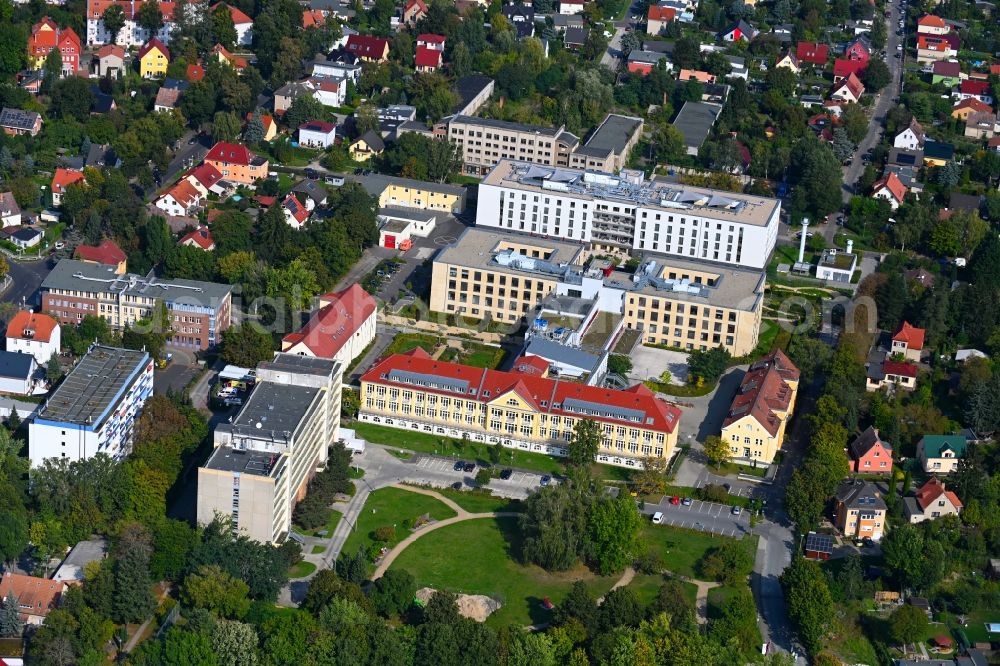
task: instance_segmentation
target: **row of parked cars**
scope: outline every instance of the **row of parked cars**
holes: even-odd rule
[[[482,464],[461,460],[457,460],[453,467],[454,471],[460,471],[471,474],[475,472],[478,466],[489,470],[493,469],[491,465]],[[499,473],[499,478],[503,480],[509,480],[513,474],[512,468],[505,468]],[[549,486],[552,480],[551,475],[543,475],[540,480],[540,486]],[[455,485],[461,486],[461,482]]]

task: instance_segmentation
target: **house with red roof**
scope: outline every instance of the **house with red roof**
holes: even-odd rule
[[[903,321],[900,327],[892,337],[890,353],[894,355],[898,354],[912,361],[919,362],[924,347],[925,335],[925,329],[920,328],[913,326],[906,321]]]
[[[733,459],[744,464],[758,464],[769,465],[782,447],[786,426],[792,414],[800,376],[799,370],[780,349],[753,363],[744,375],[736,395],[722,424],[721,438],[729,444]]]
[[[642,466],[642,458],[650,456],[669,461],[676,448],[681,412],[677,406],[660,399],[641,382],[623,391],[517,372],[501,371],[435,360],[420,347],[412,351],[383,358],[361,376],[361,405],[359,420],[395,428],[457,438],[561,456],[568,455],[574,427],[578,421],[595,421],[602,426],[603,438],[595,460],[602,463],[635,468]]]
[[[852,74],[858,77],[860,77],[867,67],[868,60],[851,60],[843,58],[835,59],[833,72],[835,85],[839,83]]]
[[[59,28],[53,20],[47,16],[32,26],[31,33],[28,40],[28,61],[31,68],[37,70],[42,69],[45,61],[51,51],[58,50],[62,60],[62,76],[72,75],[79,71],[82,47],[80,38],[72,28]]]
[[[446,40],[445,36],[428,33],[424,33],[417,36],[416,43],[416,47],[425,47],[443,52],[446,44]]]
[[[951,113],[951,117],[966,121],[971,114],[978,113],[988,113],[992,112],[992,107],[978,99],[970,97],[959,102],[953,106]]]
[[[309,320],[300,331],[286,335],[281,342],[283,352],[339,361],[346,367],[366,350],[375,339],[377,320],[377,301],[357,283],[341,291],[328,293],[320,296],[318,309],[313,312]]]
[[[56,168],[50,186],[52,198],[52,205],[57,207],[61,205],[62,198],[69,186],[75,183],[81,183],[85,182],[84,174],[80,171],[61,168]]]
[[[200,63],[188,64],[186,71],[186,77],[188,81],[194,83],[203,80],[205,76],[205,71],[204,66]]]
[[[6,332],[6,350],[10,352],[18,352],[32,355],[39,366],[45,366],[53,356],[60,352],[61,344],[61,331],[59,323],[52,317],[43,313],[36,313],[30,310],[21,310],[9,321]]]
[[[827,63],[829,55],[829,46],[825,44],[820,44],[815,42],[801,41],[796,46],[796,57],[800,63],[805,63],[821,67],[825,67]]]
[[[851,473],[868,473],[891,474],[893,465],[891,446],[880,438],[878,429],[870,426],[851,442],[847,449]]]
[[[872,49],[870,41],[865,35],[861,35],[847,45],[843,55],[844,59],[855,61],[862,61],[866,63],[870,60]]]
[[[235,183],[251,186],[258,180],[267,176],[269,164],[267,159],[257,155],[244,145],[227,142],[217,142],[204,158],[204,162],[214,167],[222,174],[223,178]]]
[[[511,369],[512,372],[542,377],[548,376],[552,364],[547,360],[539,356],[530,354],[524,354],[516,360]]]
[[[306,206],[296,198],[293,193],[289,193],[282,202],[281,206],[284,213],[286,222],[296,230],[303,228],[310,217],[310,213]]]
[[[382,63],[387,61],[390,47],[388,39],[366,35],[354,34],[349,36],[345,48],[347,52],[357,57],[364,62],[369,62]]]
[[[265,113],[247,112],[245,120],[248,124],[253,120],[255,116],[259,116],[264,130],[263,141],[271,141],[276,137],[278,132],[277,125],[272,115]]]
[[[877,181],[873,186],[872,197],[879,198],[888,201],[892,209],[896,210],[904,201],[907,189],[895,172],[892,172]]]
[[[213,251],[215,248],[215,243],[208,226],[200,225],[199,227],[189,232],[179,239],[177,245],[184,246],[194,247],[204,251]]]
[[[43,624],[46,617],[50,611],[58,608],[61,595],[65,590],[65,584],[59,581],[13,573],[6,571],[0,579],[0,599],[5,599],[9,596],[16,598],[22,621],[29,625],[35,626]]]
[[[229,11],[233,24],[237,34],[236,45],[249,46],[252,42],[252,34],[253,20],[245,13],[239,9],[221,1],[210,8],[210,12],[213,14],[220,9]]]
[[[931,84],[941,84],[950,87],[958,86],[962,80],[960,64],[956,61],[937,61],[932,64],[931,72],[932,76]]]
[[[154,201],[155,207],[168,215],[179,217],[195,217],[204,203],[204,198],[199,190],[194,187],[187,179],[181,179],[165,193]]]
[[[976,99],[988,105],[993,104],[993,99],[989,82],[980,80],[967,80],[961,81],[957,91],[952,92],[952,97],[958,99],[959,101],[967,99]]]
[[[918,35],[917,42],[917,63],[930,63],[941,60],[953,59],[957,57],[960,44],[960,37],[954,33],[939,35]]]
[[[221,64],[227,64],[237,71],[237,73],[241,73],[249,64],[247,59],[241,56],[235,55],[219,43],[212,48],[211,52]]]
[[[950,33],[951,29],[942,17],[928,14],[917,20],[917,35],[944,35]]]
[[[416,26],[419,21],[427,16],[428,11],[428,7],[424,0],[407,0],[404,6],[402,18],[403,25],[411,28]]]
[[[203,198],[207,198],[210,193],[221,195],[225,194],[230,189],[226,184],[220,171],[212,165],[208,163],[204,163],[187,171],[185,178],[200,194]]]
[[[170,60],[170,52],[166,45],[160,40],[154,37],[144,44],[139,50],[137,54],[140,75],[144,78],[156,78],[165,77]]]
[[[113,240],[105,239],[95,246],[82,244],[77,246],[74,252],[74,258],[83,261],[113,267],[116,274],[124,274],[127,270],[127,255]]]
[[[315,120],[311,120],[299,126],[298,133],[299,145],[303,147],[312,148],[324,149],[334,145],[336,134],[336,125],[330,122]]]
[[[904,498],[904,513],[910,524],[915,524],[929,520],[933,520],[950,515],[958,516],[963,508],[963,503],[953,491],[947,490],[946,485],[935,475],[914,491],[913,496]]]
[[[870,392],[877,391],[884,388],[911,390],[915,389],[919,369],[916,364],[909,362],[893,361],[889,355],[884,355],[881,360],[870,360],[867,366],[866,390]]]
[[[830,94],[830,99],[837,101],[853,103],[858,103],[865,91],[864,86],[856,74],[851,73],[839,82],[835,84]]]
[[[120,78],[124,74],[126,67],[125,61],[126,53],[124,48],[116,44],[109,44],[101,47],[96,53],[97,65],[97,73],[98,77]]]
[[[327,16],[325,12],[319,9],[304,9],[302,15],[302,28],[305,29],[316,27],[317,28],[324,26],[326,24]]]
[[[659,6],[651,4],[647,12],[647,22],[646,33],[652,35],[662,35],[665,31],[668,25],[674,22],[676,18],[676,10],[672,7]]]
[[[415,71],[421,73],[434,72],[441,68],[443,61],[443,51],[425,46],[417,46],[415,57]]]

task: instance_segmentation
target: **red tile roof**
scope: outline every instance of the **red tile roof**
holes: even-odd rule
[[[57,607],[59,599],[64,588],[63,583],[48,579],[5,572],[0,580],[0,598],[5,598],[9,595],[16,597],[23,615],[44,616]]]
[[[121,7],[124,13],[126,20],[134,20],[142,3],[131,0],[88,0],[87,5],[87,18],[101,19],[105,10],[114,4]],[[172,21],[176,3],[172,2],[159,1],[157,4],[165,21]]]
[[[883,374],[901,376],[905,377],[916,378],[918,374],[918,370],[917,366],[911,363],[885,360],[882,368]]]
[[[984,102],[974,97],[969,97],[961,101],[953,107],[953,112],[966,109],[971,109],[975,112],[991,112],[992,108]]]
[[[298,127],[300,131],[304,130],[328,134],[336,130],[336,125],[325,121],[313,120],[309,120]]]
[[[125,253],[119,248],[115,242],[109,239],[106,239],[96,246],[82,245],[77,246],[74,256],[78,259],[97,263],[105,265],[112,265],[116,266],[120,263],[126,261],[127,257]]]
[[[426,14],[428,11],[428,7],[424,0],[408,0],[404,7],[404,12],[409,12],[415,5],[418,9],[420,14]]]
[[[195,63],[187,65],[186,76],[188,81],[193,82],[197,82],[203,80],[205,76],[204,66],[199,63]]]
[[[303,204],[290,192],[282,202],[282,207],[291,214],[292,218],[300,225],[304,224],[309,216],[309,212]]]
[[[857,100],[863,95],[865,89],[862,83],[854,73],[851,73],[841,82],[838,88],[846,87]]]
[[[946,490],[944,483],[939,480],[936,476],[932,476],[924,485],[914,491],[915,498],[923,510],[944,495],[957,509],[961,509],[963,505],[962,503],[954,492]]]
[[[193,178],[199,182],[205,189],[209,189],[222,179],[222,173],[210,163],[204,163],[194,168],[188,172],[187,176]]]
[[[170,54],[169,50],[164,43],[155,37],[151,39],[139,49],[137,56],[140,59],[155,48],[161,52],[168,61],[170,58]]]
[[[893,197],[897,201],[901,203],[904,199],[907,191],[906,187],[894,172],[890,172],[888,176],[884,177],[876,182],[873,186],[873,192],[877,192],[884,188],[888,190]]]
[[[250,149],[243,145],[239,144],[224,142],[218,142],[213,147],[206,155],[205,161],[222,162],[249,166],[256,156]]]
[[[302,27],[307,28],[325,25],[326,20],[326,16],[323,11],[318,9],[312,10],[303,10],[302,17]]]
[[[67,187],[71,184],[84,181],[84,177],[83,172],[61,168],[57,168],[51,182],[51,188],[53,192],[60,194],[65,193]]]
[[[192,242],[202,250],[209,251],[213,249],[215,245],[214,240],[208,227],[203,225],[188,233],[178,241],[178,245],[188,245]]]
[[[771,354],[754,363],[744,375],[740,388],[731,405],[723,426],[728,426],[748,415],[752,417],[773,436],[777,434],[782,420],[773,412],[785,411],[789,408],[793,391],[786,381],[798,381],[800,372],[780,349]]]
[[[186,179],[182,179],[177,182],[167,193],[179,204],[187,208],[197,205],[202,196],[195,187]]]
[[[796,55],[800,62],[806,62],[818,65],[826,65],[829,53],[829,46],[825,44],[821,44],[803,41],[796,44]]]
[[[383,58],[387,52],[389,44],[387,39],[375,37],[367,35],[351,35],[348,39],[345,49],[349,52],[359,57],[376,58]]]
[[[116,44],[107,44],[100,48],[97,53],[98,58],[102,59],[111,56],[115,56],[124,60],[125,54],[125,50],[123,47]]]
[[[510,372],[532,375],[543,375],[550,369],[550,362],[540,356],[532,355],[525,355],[518,358]]]
[[[467,382],[468,391],[464,398],[487,404],[514,391],[536,410],[546,413],[589,418],[602,422],[624,425],[628,423],[666,433],[674,432],[680,423],[681,411],[677,406],[659,399],[642,383],[625,390],[610,389],[516,373],[479,368],[434,360],[419,347],[409,353],[390,356],[381,360],[362,376],[362,381],[393,386],[410,386],[388,378],[393,370],[417,373],[427,376]],[[610,412],[596,413],[601,406],[635,411],[638,421],[612,416]],[[567,408],[566,400],[588,403],[595,407],[595,411]],[[429,387],[423,387],[428,392],[454,396],[456,391]]]
[[[895,342],[902,342],[906,343],[908,349],[917,350],[923,350],[925,335],[925,329],[915,327],[904,320],[901,326],[891,339]]]
[[[667,22],[675,20],[676,12],[674,8],[651,5],[648,11],[647,20],[667,21]]]
[[[415,63],[415,67],[431,67],[436,68],[441,66],[442,62],[442,51],[425,46],[419,46],[416,48]]]
[[[867,68],[867,61],[859,60],[851,60],[840,58],[834,61],[834,78],[847,77],[852,74],[859,75]]]
[[[993,75],[1000,75],[1000,64],[991,64],[990,67],[990,74]]]
[[[977,96],[989,95],[990,89],[990,85],[988,81],[966,80],[961,82],[960,87],[960,92],[964,94],[979,95]]]
[[[318,358],[333,358],[345,344],[377,309],[377,304],[373,297],[357,284],[353,284],[345,290],[328,294],[320,297],[321,301],[330,301],[314,313],[304,327],[298,332],[286,335],[282,341],[290,346],[302,343]]]
[[[933,15],[925,15],[918,20],[917,24],[922,27],[945,28],[946,24],[943,18]]]
[[[960,64],[955,61],[936,61],[932,66],[932,73],[935,75],[939,75],[951,77],[958,77],[961,72]]]
[[[219,54],[237,70],[241,70],[247,67],[248,63],[247,59],[233,54],[220,44],[216,44],[212,49],[212,53]]]
[[[25,333],[26,329],[32,331],[30,339],[37,341],[48,342],[53,332],[59,325],[55,319],[43,313],[35,313],[25,310],[21,310],[9,322],[6,333],[7,338],[26,338]]]
[[[446,40],[445,36],[428,33],[424,33],[417,36],[417,43],[424,42],[429,43],[440,44],[444,44]]]
[[[221,6],[228,9],[234,25],[235,26],[242,24],[252,24],[253,22],[250,17],[239,9],[225,3],[217,3],[209,9],[213,13]]]

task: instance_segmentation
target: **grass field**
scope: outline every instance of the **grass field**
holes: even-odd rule
[[[394,337],[392,341],[386,350],[385,355],[405,353],[419,347],[429,354],[433,354],[439,345],[443,343],[443,339],[433,335],[428,334],[410,333],[400,333]]]
[[[454,511],[433,497],[395,488],[384,488],[375,491],[370,495],[357,521],[341,552],[354,555],[360,547],[367,549],[374,541],[371,534],[379,527],[395,525],[396,529],[394,538],[385,543],[386,547],[391,548],[408,535],[409,531],[402,526],[404,521],[412,521],[425,514],[430,514],[431,519],[440,520],[456,516]]]
[[[455,502],[464,509],[473,513],[482,513],[504,511],[520,511],[522,507],[520,501],[491,495],[479,492],[459,491],[449,488],[434,488],[435,491]]]
[[[296,525],[295,530],[301,534],[308,536],[316,536],[317,533],[326,529],[327,536],[333,535],[333,532],[343,516],[343,514],[337,511],[330,509],[328,518],[325,524],[322,526],[312,530],[306,530]]]
[[[700,532],[658,525],[647,524],[643,529],[642,538],[650,551],[658,555],[668,570],[680,575],[697,578],[696,565],[706,552],[731,539]],[[745,538],[741,540],[748,549],[756,549],[756,538]]]
[[[489,445],[410,430],[404,430],[363,422],[356,422],[353,427],[359,436],[369,442],[405,450],[471,460],[489,461],[488,446]],[[547,474],[560,474],[564,472],[565,466],[559,459],[543,454],[504,448],[499,466],[507,466]],[[595,468],[601,478],[609,480],[626,481],[631,477],[628,469],[596,464]]]
[[[461,593],[484,594],[500,600],[504,606],[488,618],[488,623],[496,627],[512,623],[524,625],[549,621],[550,612],[541,607],[542,600],[547,596],[554,605],[560,603],[576,580],[583,580],[595,597],[605,595],[619,576],[599,577],[580,565],[569,572],[549,573],[536,566],[519,564],[515,559],[519,546],[515,518],[475,520],[454,524],[430,533],[413,543],[396,559],[391,568],[408,570],[415,578],[419,587],[427,586]]]
[[[292,579],[302,578],[311,574],[316,570],[316,565],[310,562],[305,561],[301,561],[289,568],[289,578]]]
[[[635,592],[641,604],[647,607],[656,597],[660,588],[665,583],[665,577],[662,575],[653,575],[637,574],[628,586],[631,590]],[[683,589],[684,595],[694,606],[696,600],[697,588],[694,584],[683,581],[679,581]]]

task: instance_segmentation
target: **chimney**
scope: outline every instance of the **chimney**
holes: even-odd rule
[[[807,231],[809,224],[809,218],[803,218],[798,259],[798,263],[800,264],[804,263],[804,258],[807,236]]]
[[[846,252],[849,255],[853,253],[853,241],[854,240],[850,239],[847,241]]]

